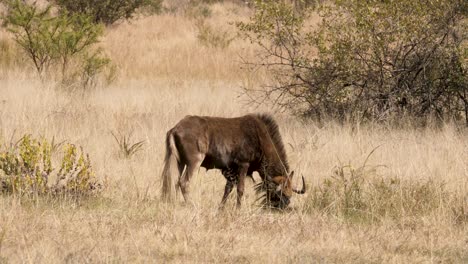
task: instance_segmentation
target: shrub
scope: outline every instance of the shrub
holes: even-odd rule
[[[160,14],[164,9],[163,6],[163,0],[147,0],[145,5],[141,8],[142,13],[148,15]]]
[[[62,13],[61,15],[55,16],[51,13],[52,5],[42,9],[34,4],[28,4],[19,0],[9,0],[7,5],[8,9],[4,18],[4,24],[8,30],[12,33],[15,41],[25,52],[39,74],[42,78],[44,74],[51,66],[59,66],[63,83],[69,83],[75,81],[76,76],[87,74],[82,82],[88,84],[90,78],[98,74],[110,61],[106,58],[102,56],[100,50],[92,52],[91,48],[99,42],[99,37],[103,35],[103,30],[101,26],[92,23],[91,18],[82,14],[72,14]],[[83,65],[79,70],[84,74],[78,74],[70,70],[72,64]]]
[[[272,77],[272,85],[266,85],[260,93],[253,95],[259,102],[268,98],[281,107],[292,110],[301,115],[321,120],[326,116],[341,120],[348,118],[360,120],[387,120],[408,116],[417,118],[435,116],[440,119],[465,119],[468,124],[467,35],[466,26],[467,2],[461,0],[431,1],[400,0],[396,1],[328,1],[318,8],[322,21],[316,29],[307,23],[312,10],[297,11],[293,6],[280,1],[257,0],[255,13],[249,23],[238,23],[238,27],[244,36],[261,48],[257,60],[250,63],[255,70],[263,66]]]
[[[120,20],[132,18],[139,9],[151,13],[157,13],[161,11],[162,7],[162,0],[53,0],[63,11],[75,14],[85,14],[91,17],[94,23],[103,23],[107,25],[111,25]]]
[[[90,54],[86,53],[82,58],[82,64],[79,68],[81,70],[77,73],[81,75],[78,79],[79,79],[79,86],[85,89],[88,88],[93,88],[97,85],[98,81],[98,77],[103,73],[106,68],[110,68],[110,72],[106,75],[107,83],[111,83],[115,73],[115,65],[111,65],[111,61],[111,60],[102,54],[102,50],[98,49],[98,50]],[[107,67],[110,65],[112,67]]]
[[[227,48],[234,39],[234,37],[230,36],[229,32],[225,31],[221,29],[217,29],[206,23],[205,19],[197,19],[195,23],[198,31],[197,38],[203,46],[223,49]]]
[[[0,151],[0,192],[4,194],[15,194],[24,196],[51,195],[64,194],[77,196],[90,195],[95,193],[101,189],[101,185],[98,181],[91,167],[89,156],[83,152],[82,148],[78,148],[74,145],[70,144],[65,145],[62,152],[58,154],[61,156],[60,167],[54,167],[54,153],[61,144],[50,143],[45,139],[36,139],[29,135],[26,135],[16,144]]]
[[[212,11],[209,5],[207,4],[202,3],[198,2],[189,2],[188,6],[186,6],[185,11],[185,16],[186,16],[193,19],[199,20],[203,20],[212,16]]]
[[[50,19],[50,7],[48,7],[44,10],[40,10],[34,5],[29,5],[17,0],[7,1],[7,11],[6,16],[3,17],[4,21],[4,25],[9,31],[13,33],[16,42],[26,53],[33,63],[38,73],[41,75],[45,68],[47,68],[54,59],[58,56],[53,48],[54,45],[52,40],[55,36],[54,25]]]

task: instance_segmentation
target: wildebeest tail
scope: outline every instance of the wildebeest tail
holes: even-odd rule
[[[175,144],[174,136],[172,131],[168,131],[166,138],[166,153],[164,161],[164,166],[163,171],[161,176],[162,178],[162,199],[165,201],[173,201],[175,194],[175,186],[174,182],[175,176],[179,174],[178,164],[180,160],[179,153]]]

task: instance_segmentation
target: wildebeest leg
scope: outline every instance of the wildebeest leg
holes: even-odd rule
[[[180,181],[183,176],[184,178],[184,173],[186,173],[186,170],[183,170],[187,167],[186,166],[184,163],[180,162],[178,164],[179,177],[177,183],[175,185],[176,193],[178,194],[179,189],[180,185]]]
[[[190,162],[187,165],[185,173],[182,174],[179,180],[179,186],[183,195],[185,202],[189,202],[190,201],[189,194],[189,182],[193,175],[198,172],[199,169],[204,157],[200,154],[200,159]]]
[[[227,200],[227,199],[233,188],[235,182],[227,180],[223,197],[219,207],[221,209],[223,209]]]
[[[244,193],[244,183],[246,175],[248,170],[249,165],[248,163],[246,164],[241,164],[239,170],[239,176],[237,186],[237,207],[240,208],[241,204],[241,200]]]
[[[178,165],[179,174],[181,177],[183,173],[185,168],[185,164],[184,164],[181,162],[179,162]]]

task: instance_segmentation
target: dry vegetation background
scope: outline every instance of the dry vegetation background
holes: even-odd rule
[[[216,210],[226,183],[219,171],[201,171],[190,183],[194,207],[179,203],[169,205],[159,202],[160,176],[163,164],[165,132],[187,114],[233,117],[256,111],[270,111],[268,107],[256,108],[246,105],[239,95],[242,84],[253,87],[260,85],[265,76],[248,74],[240,69],[240,56],[252,56],[254,49],[247,43],[236,39],[226,48],[206,47],[197,38],[198,30],[192,18],[181,14],[164,14],[137,19],[108,28],[101,44],[116,66],[115,80],[109,84],[102,83],[84,95],[80,91],[66,92],[57,89],[53,81],[41,82],[32,70],[26,70],[7,32],[0,31],[2,63],[0,67],[0,138],[4,144],[26,133],[71,142],[83,146],[90,155],[96,173],[107,185],[101,197],[77,202],[69,201],[28,200],[13,196],[0,196],[0,263],[115,262],[134,262],[289,263],[384,262],[397,263],[468,262],[468,226],[466,221],[456,222],[450,214],[451,208],[440,208],[428,214],[384,218],[378,223],[354,222],[310,208],[311,189],[316,188],[338,168],[344,165],[361,166],[370,152],[377,147],[367,163],[377,177],[394,177],[403,181],[444,181],[447,192],[461,198],[461,205],[466,207],[468,188],[468,132],[452,124],[423,129],[395,128],[380,125],[353,126],[330,123],[320,126],[295,119],[286,114],[276,114],[292,165],[297,175],[304,174],[310,193],[294,197],[291,211],[273,212],[257,208],[252,184],[248,184],[243,207],[238,212],[234,208],[234,198],[223,213]],[[248,17],[249,10],[234,4],[213,4],[208,22],[215,27],[235,34],[229,22]],[[134,141],[144,140],[144,149],[128,159],[122,158],[111,132],[131,135]],[[444,192],[434,200],[443,200]]]

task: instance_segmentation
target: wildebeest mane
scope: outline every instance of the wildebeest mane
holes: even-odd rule
[[[274,118],[268,114],[255,114],[254,116],[260,120],[266,127],[268,131],[270,137],[281,162],[280,166],[283,166],[287,173],[291,172],[289,166],[285,149],[278,125]],[[266,179],[257,184],[255,184],[254,188],[258,196],[256,201],[260,201],[260,205],[266,207],[271,207],[270,204],[271,197],[268,197],[276,190],[276,185]]]
[[[279,128],[275,120],[271,115],[267,114],[256,114],[255,116],[263,122],[267,128],[271,139],[275,147],[283,166],[284,166],[287,172],[289,172],[289,166],[287,158],[285,149],[280,132],[279,133]]]

